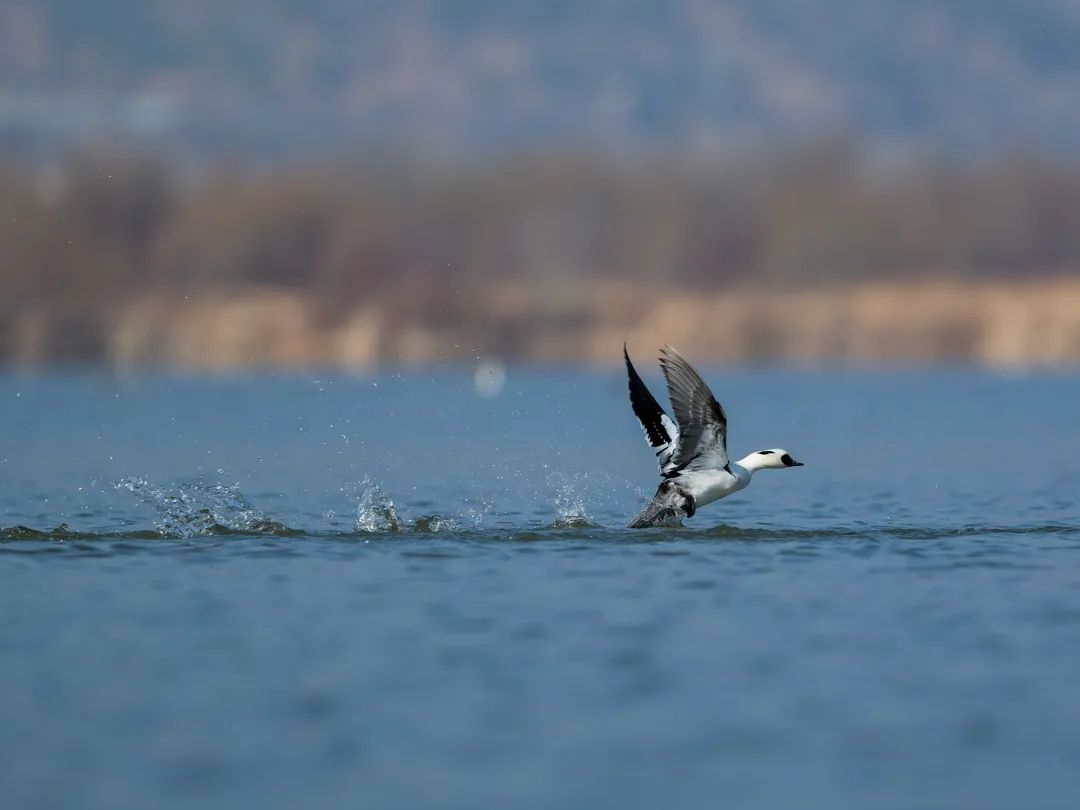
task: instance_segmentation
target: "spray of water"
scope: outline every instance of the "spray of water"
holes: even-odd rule
[[[159,486],[140,476],[129,476],[115,483],[116,488],[132,494],[156,512],[155,526],[158,536],[184,539],[202,536],[237,534],[258,534],[290,536],[304,533],[274,520],[247,502],[237,485],[199,478],[167,486]],[[373,535],[398,534],[439,534],[467,532],[483,529],[489,522],[493,509],[491,501],[481,499],[471,503],[460,516],[450,517],[431,513],[414,518],[403,517],[394,501],[381,484],[368,475],[341,490],[355,506],[354,532]],[[558,473],[548,480],[554,494],[555,518],[548,528],[561,529],[591,528],[597,526],[589,511],[589,505],[603,494],[590,498],[590,493],[595,487],[588,474]],[[606,492],[612,482],[604,482],[602,489]]]
[[[585,499],[586,493],[586,476],[574,476],[563,474],[558,474],[553,481],[555,488],[555,501],[556,517],[551,526],[556,529],[585,528],[593,525],[586,509]]]
[[[231,533],[288,535],[298,533],[267,517],[264,513],[248,504],[236,484],[209,482],[202,478],[182,482],[170,488],[159,487],[139,476],[129,476],[115,483],[117,489],[130,492],[157,512],[156,527],[161,536],[182,538]]]
[[[398,514],[392,499],[379,484],[366,475],[360,482],[348,488],[357,503],[356,512],[355,531],[367,533],[396,533],[408,531],[408,527]]]

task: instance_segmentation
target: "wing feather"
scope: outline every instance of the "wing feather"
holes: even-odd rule
[[[660,364],[668,386],[672,407],[679,429],[679,445],[672,458],[673,468],[716,469],[726,468],[729,462],[726,445],[727,433],[727,420],[725,412],[704,381],[683,355],[671,346],[665,346],[661,351]]]

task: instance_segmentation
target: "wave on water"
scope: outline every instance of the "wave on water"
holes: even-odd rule
[[[0,544],[18,541],[87,541],[193,539],[198,537],[249,536],[292,538],[304,537],[350,541],[390,537],[428,536],[449,539],[484,539],[499,541],[566,540],[606,540],[624,543],[688,540],[763,543],[873,541],[905,541],[912,543],[997,537],[1054,536],[1065,538],[1080,537],[1080,526],[1051,524],[1022,526],[892,527],[885,526],[800,528],[719,525],[708,527],[658,527],[642,530],[631,530],[601,526],[585,521],[573,523],[574,518],[559,518],[547,525],[502,526],[494,530],[463,529],[455,519],[426,514],[411,521],[396,520],[398,528],[341,530],[297,529],[269,519],[232,527],[201,517],[183,527],[183,535],[177,529],[75,530],[63,522],[52,529],[39,529],[22,525],[0,527]],[[365,525],[383,525],[376,521]]]
[[[554,491],[554,520],[539,526],[491,525],[492,502],[484,498],[466,499],[461,515],[431,514],[404,516],[394,499],[378,481],[368,475],[340,490],[354,506],[355,517],[350,528],[320,527],[295,528],[273,518],[249,502],[237,484],[200,477],[163,486],[137,474],[115,481],[115,490],[131,494],[154,511],[153,529],[88,531],[72,530],[64,520],[51,530],[22,526],[0,527],[0,541],[28,539],[76,540],[81,539],[188,539],[212,536],[247,535],[290,537],[304,535],[364,538],[381,535],[482,535],[492,530],[499,536],[505,531],[565,531],[603,528],[588,511],[587,504],[598,488],[588,475],[561,474],[548,480]]]
[[[932,541],[956,538],[987,536],[1080,534],[1080,527],[1058,524],[1019,526],[968,525],[964,526],[907,526],[885,525],[837,526],[790,528],[775,525],[743,527],[723,524],[710,527],[687,526],[679,525],[638,530],[643,536],[665,531],[669,537],[690,539],[699,538],[745,541],[862,540],[893,540]]]
[[[156,530],[137,530],[122,532],[103,533],[97,532],[85,532],[72,530],[66,523],[62,523],[52,529],[42,530],[20,525],[9,527],[0,527],[0,542],[6,542],[22,540],[40,540],[63,541],[112,539],[117,540],[150,540],[159,539],[163,536]]]
[[[382,536],[500,539],[585,538],[651,542],[664,539],[743,541],[747,542],[836,541],[933,541],[964,537],[1026,535],[1080,535],[1079,526],[1058,524],[1007,526],[972,525],[950,526],[872,525],[808,526],[756,525],[670,526],[632,531],[596,523],[588,511],[589,493],[595,488],[586,476],[561,475],[553,479],[555,518],[545,525],[492,525],[486,520],[492,508],[487,504],[467,510],[460,517],[429,514],[406,518],[401,515],[393,499],[378,482],[369,477],[341,490],[355,505],[355,521],[349,529],[323,527],[293,528],[272,518],[249,503],[237,485],[210,481],[200,478],[163,487],[135,475],[116,482],[116,489],[130,493],[157,512],[153,528],[88,531],[72,530],[65,521],[50,530],[24,526],[0,527],[0,542],[27,540],[123,540],[184,539],[226,535],[284,537],[308,536],[348,540],[366,540]]]

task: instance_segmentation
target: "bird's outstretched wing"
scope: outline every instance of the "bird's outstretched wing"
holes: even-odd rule
[[[630,401],[634,412],[644,431],[647,440],[656,453],[661,474],[664,475],[675,469],[673,458],[679,448],[680,436],[679,427],[665,412],[648,389],[632,364],[624,343],[624,356],[628,372]]]
[[[661,351],[660,364],[668,386],[672,406],[679,431],[679,444],[671,460],[674,470],[691,469],[726,469],[729,462],[726,446],[727,430],[726,414],[707,385],[686,359],[674,347],[666,346]]]

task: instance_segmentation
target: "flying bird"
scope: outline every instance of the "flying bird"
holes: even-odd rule
[[[727,420],[725,412],[707,385],[682,354],[669,345],[661,348],[660,365],[668,386],[674,420],[663,410],[634,368],[624,343],[624,355],[628,374],[631,405],[657,457],[662,480],[651,502],[630,524],[628,528],[642,528],[661,525],[694,515],[698,508],[746,488],[757,470],[805,466],[782,448],[757,451],[736,462],[730,461],[727,450]]]

